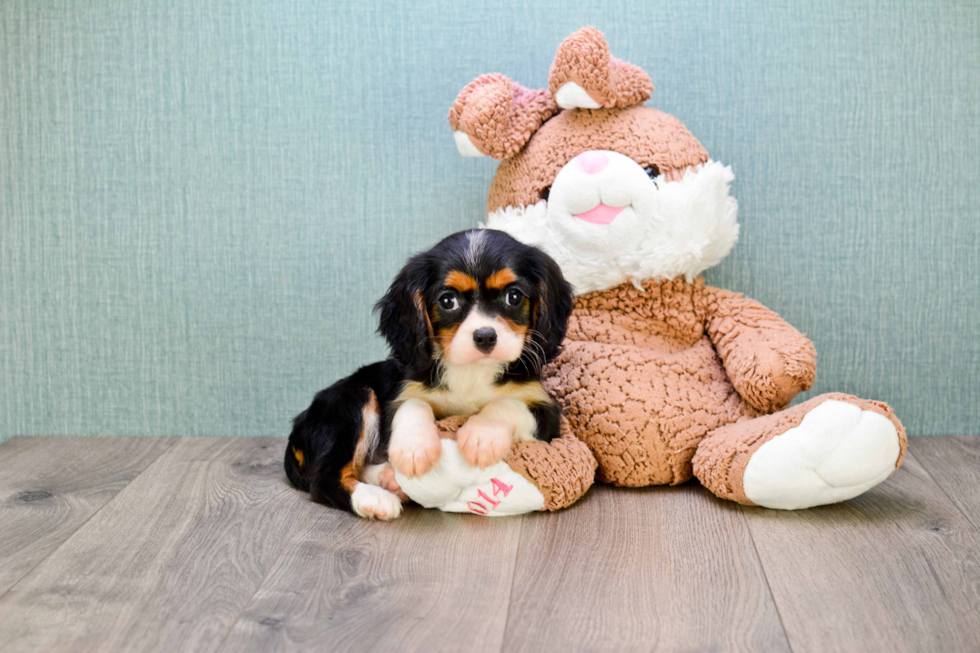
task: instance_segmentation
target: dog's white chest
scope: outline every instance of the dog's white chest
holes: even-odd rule
[[[501,371],[501,365],[482,365],[450,366],[443,372],[443,388],[432,394],[431,402],[436,413],[445,416],[477,413],[499,395],[499,386],[495,383]]]

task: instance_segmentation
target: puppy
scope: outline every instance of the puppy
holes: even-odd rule
[[[472,230],[453,234],[428,251],[411,257],[375,308],[380,312],[379,332],[390,346],[391,358],[364,367],[317,394],[311,406],[296,417],[285,455],[286,475],[296,487],[310,492],[314,499],[368,518],[392,519],[400,515],[403,499],[392,466],[409,477],[424,475],[439,459],[442,447],[435,420],[454,415],[472,415],[456,435],[459,450],[468,464],[485,467],[504,459],[515,440],[552,440],[559,432],[560,408],[540,384],[541,368],[558,353],[572,307],[572,291],[554,260],[538,249],[522,244],[500,230]]]

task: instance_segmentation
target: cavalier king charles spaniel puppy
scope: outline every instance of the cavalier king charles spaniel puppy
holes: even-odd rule
[[[436,420],[453,415],[472,415],[457,434],[458,449],[468,464],[484,468],[505,458],[514,441],[535,439],[549,442],[559,434],[560,408],[540,383],[541,368],[558,353],[572,307],[572,290],[554,260],[538,249],[521,243],[501,231],[484,229],[460,232],[447,237],[430,250],[411,257],[375,308],[380,312],[379,332],[390,346],[391,358],[362,368],[318,393],[309,408],[296,417],[285,455],[285,470],[290,481],[317,500],[367,518],[392,519],[400,515],[405,496],[396,483],[394,469],[409,477],[424,475],[440,459],[441,445]]]

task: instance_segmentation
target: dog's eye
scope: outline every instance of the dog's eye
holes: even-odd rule
[[[547,201],[549,199],[551,187],[550,185],[540,191],[540,196],[541,200]]]
[[[457,297],[451,293],[446,293],[441,296],[438,301],[441,308],[447,312],[456,311],[459,307],[459,303]]]
[[[508,306],[514,307],[519,306],[523,302],[524,296],[522,292],[516,289],[512,289],[507,292],[505,300]]]
[[[644,170],[650,179],[654,179],[660,175],[659,168],[655,165],[651,165],[653,166],[648,167]]]

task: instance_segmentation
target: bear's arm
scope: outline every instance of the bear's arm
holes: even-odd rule
[[[808,339],[774,312],[756,301],[732,292],[705,286],[703,290],[702,314],[705,328],[719,355],[736,390],[752,407],[764,413],[771,413],[786,407],[799,392],[810,389],[814,381],[816,369],[816,350]]]

